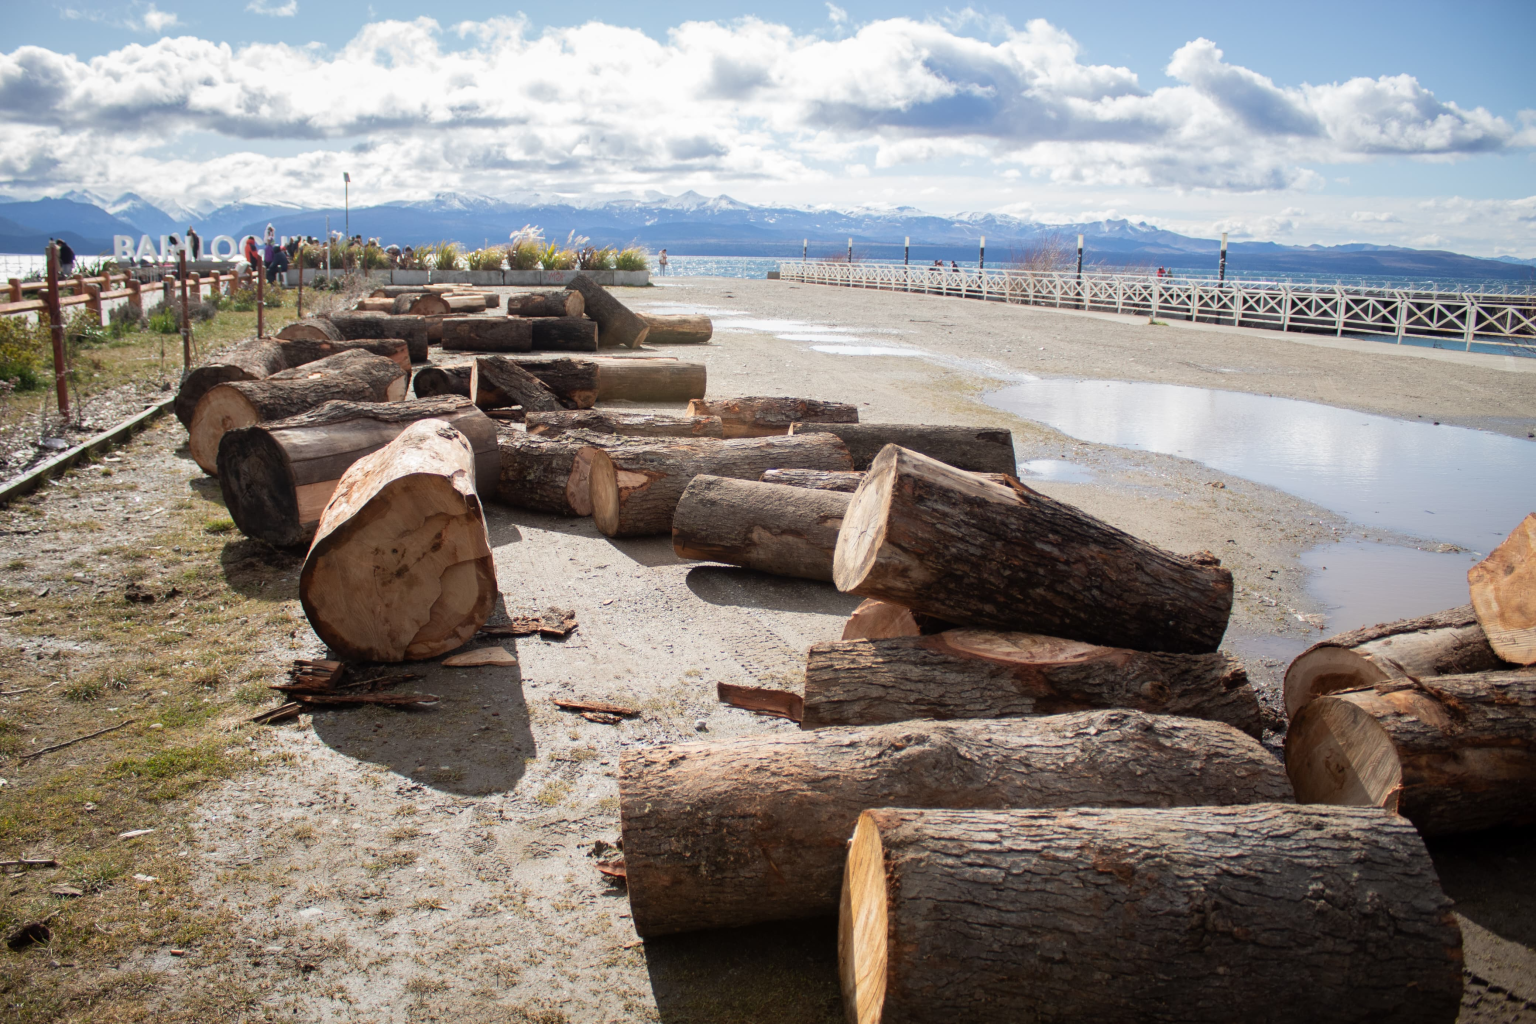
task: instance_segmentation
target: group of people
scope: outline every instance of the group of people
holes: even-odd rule
[[[935,259],[933,263],[933,268],[940,269],[945,269],[945,262],[941,259]],[[949,269],[954,272],[958,272],[960,269],[957,263],[952,259],[949,264]]]

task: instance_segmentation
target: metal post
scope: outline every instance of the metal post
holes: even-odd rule
[[[350,232],[349,203],[349,194],[350,176],[349,172],[344,172],[344,205],[345,221],[344,221],[346,236],[349,242],[351,237]]]
[[[1470,347],[1474,339],[1476,308],[1473,299],[1469,296],[1466,301],[1465,351],[1470,352]]]
[[[58,276],[58,251],[56,243],[50,242],[47,251],[47,288],[46,298],[53,354],[57,400],[61,416],[67,421],[69,414],[69,406],[64,347],[64,325],[62,321]]]
[[[853,251],[853,240],[850,236],[848,240],[847,257],[847,261],[851,266]]]
[[[299,319],[303,319],[303,289],[304,279],[303,256],[303,242],[301,238],[297,251],[296,261],[298,265],[298,277],[296,314]]]
[[[808,238],[803,240],[802,249],[802,263],[807,262],[808,244]]]
[[[980,236],[979,249],[979,270],[984,272],[985,260],[985,235]]]
[[[178,274],[181,297],[182,316],[181,332],[183,344],[184,364],[184,370],[190,371],[191,355],[191,333],[188,294],[187,267],[187,254],[184,246],[179,251]]]
[[[329,217],[325,217],[326,243],[326,273],[328,282],[331,275],[331,256],[332,242],[331,233],[329,227]]]
[[[1221,238],[1219,272],[1219,282],[1224,282],[1227,261],[1228,239],[1228,232],[1223,232]]]
[[[1081,280],[1084,248],[1084,238],[1083,234],[1078,234],[1077,239],[1077,255],[1076,274],[1079,281]]]
[[[255,267],[256,274],[257,338],[265,337],[264,324],[264,286],[265,276],[262,256],[258,254]]]

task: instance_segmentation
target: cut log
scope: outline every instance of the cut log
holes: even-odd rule
[[[1396,679],[1420,679],[1493,670],[1506,664],[1493,651],[1469,604],[1430,615],[1377,625],[1333,636],[1313,645],[1292,661],[1286,672],[1283,689],[1287,715],[1292,719],[1305,704],[1317,696]]]
[[[1463,964],[1460,929],[1421,837],[1403,819],[1372,809],[1260,804],[1245,807],[968,810],[874,809],[861,814],[848,850],[840,910],[839,966],[846,1017],[853,1024],[906,1021],[1008,1024],[1042,1021],[1321,1024],[1391,1021],[1406,1024],[1452,1024],[1460,1011]]]
[[[370,294],[371,298],[393,298],[410,295],[418,295],[429,291],[431,286],[423,285],[387,285],[374,288]]]
[[[531,351],[532,338],[529,320],[499,316],[448,316],[441,321],[443,349],[453,351],[522,352]]]
[[[281,341],[284,357],[284,369],[273,372],[280,373],[292,371],[323,359],[350,352],[370,353],[393,360],[408,375],[411,370],[411,357],[407,343],[399,339],[379,337],[367,337],[338,341],[315,341],[301,338]]]
[[[431,418],[443,421],[463,433],[474,449],[476,482],[493,490],[501,466],[494,423],[466,398],[442,397],[389,403],[328,402],[295,417],[228,431],[220,441],[217,468],[224,501],[237,527],[248,536],[281,547],[308,544],[343,472],[363,457],[384,447],[413,422]]]
[[[183,377],[173,407],[176,417],[185,427],[189,427],[197,404],[209,390],[221,383],[262,379],[287,367],[286,356],[280,343],[271,339],[255,339],[231,347],[215,354],[208,362],[194,368]]]
[[[1536,513],[1530,513],[1487,558],[1470,569],[1468,575],[1472,604],[1492,648],[1503,660],[1520,665],[1536,665]]]
[[[393,297],[387,310],[391,315],[402,315],[411,314],[416,301],[425,293],[421,292],[412,292]]]
[[[1406,816],[1426,835],[1444,835],[1536,820],[1536,671],[1519,670],[1440,677],[1420,683],[1397,679],[1370,687],[1320,696],[1303,706],[1291,723],[1286,738],[1286,763],[1300,801],[1380,807]]]
[[[550,351],[597,352],[599,345],[599,326],[596,321],[580,317],[566,318],[548,318],[541,317],[527,319],[531,329],[532,349]],[[570,293],[579,297],[579,293]]]
[[[850,495],[707,475],[695,476],[681,495],[672,520],[673,549],[680,558],[727,563],[778,575],[830,582],[837,535]]]
[[[473,363],[453,366],[427,366],[416,372],[413,381],[413,388],[418,398],[442,396],[453,396],[470,397],[471,377],[474,370]]]
[[[647,403],[680,402],[703,397],[707,383],[707,369],[703,363],[682,362],[672,359],[615,358],[599,361],[599,379],[597,400],[601,402],[619,400]]]
[[[702,344],[710,341],[713,331],[712,319],[701,315],[664,315],[646,314],[641,316],[650,328],[646,341],[651,344]]]
[[[788,397],[750,397],[706,400],[701,397],[690,401],[688,415],[718,415],[723,421],[727,437],[751,437],[789,434],[792,425],[798,422],[858,423],[858,408],[850,404]]]
[[[954,629],[954,625],[897,605],[873,599],[866,599],[854,610],[845,624],[841,638],[845,641],[865,639],[869,640],[928,635]]]
[[[538,378],[515,362],[500,356],[487,356],[476,359],[477,377],[475,401],[477,405],[488,407],[521,406],[525,412],[561,410],[563,406],[556,394]]]
[[[387,298],[363,298],[358,300],[354,307],[356,311],[391,313],[409,311],[409,303],[403,308],[396,310],[396,300]]]
[[[1065,503],[1056,501],[1011,479],[1005,484],[992,482],[891,444],[878,456],[850,504],[835,556],[834,581],[842,591],[885,600],[959,624],[1035,633],[1136,650],[1199,653],[1215,651],[1225,631],[1233,597],[1232,575],[1207,553],[1185,558],[1145,543]]]
[[[580,291],[566,289],[535,292],[514,293],[507,296],[507,315],[512,316],[547,318],[580,318],[585,311],[585,299]]]
[[[1001,718],[1059,713],[1094,708],[1117,707],[1221,721],[1259,738],[1262,734],[1261,708],[1241,662],[1225,653],[1177,654],[1135,651],[1029,634],[954,629],[933,635],[815,643],[810,647],[806,662],[804,729],[838,725],[867,725],[915,719]]]
[[[490,306],[486,295],[478,293],[464,293],[456,292],[441,295],[442,300],[446,303],[448,315],[458,314],[463,315],[482,314]]]
[[[530,414],[527,419],[528,433],[552,436],[571,430],[582,429],[605,433],[655,437],[724,437],[719,417],[682,417],[648,413],[619,413],[602,410],[583,409],[576,411],[543,412]]]
[[[285,326],[276,336],[280,340],[301,340],[319,342],[333,342],[343,340],[343,335],[329,319],[319,317],[297,320]]]
[[[543,359],[517,359],[514,364],[539,380],[558,398],[566,410],[586,410],[595,402],[597,373],[596,365],[590,361],[559,358]],[[445,394],[469,396],[470,378],[474,363],[454,366],[434,366],[419,371],[414,381],[418,396]],[[480,405],[486,408],[491,396],[482,386],[479,390]],[[541,414],[559,417],[565,414],[564,409]],[[600,420],[608,414],[591,414]],[[573,423],[577,427],[586,427],[587,423]],[[576,417],[587,414],[572,412]]]
[[[827,471],[788,469],[769,469],[762,474],[761,481],[765,483],[774,483],[794,487],[850,493],[854,492],[862,481],[865,474],[862,470],[846,471]]]
[[[484,624],[499,594],[481,505],[475,491],[475,453],[467,437],[444,422],[430,419],[412,423],[386,446],[348,467],[323,513],[299,579],[300,600],[313,630],[341,660],[396,662],[432,658],[461,646]]]
[[[619,784],[621,824],[634,925],[641,936],[815,916],[835,912],[847,840],[860,812],[870,807],[1026,807],[1222,805],[1291,800],[1289,784],[1276,758],[1250,738],[1220,724],[1119,710],[1003,722],[914,723],[869,729],[844,729],[804,734],[780,733],[628,749],[622,754]]]
[[[1012,435],[1008,429],[996,428],[898,424],[836,423],[804,422],[792,425],[790,433],[830,432],[840,437],[849,448],[856,469],[865,470],[886,444],[895,444],[963,470],[986,473],[1018,474]]]
[[[644,440],[608,453],[598,447],[582,451],[577,462],[589,464],[592,515],[599,531],[610,538],[670,534],[677,503],[691,480],[701,474],[755,481],[764,469],[779,466],[832,469],[848,468],[849,458],[845,447],[832,435],[813,435],[800,438],[783,437],[718,440],[709,438]]]
[[[563,516],[585,516],[591,514],[589,478],[590,459],[582,463],[580,476],[574,476],[578,454],[595,446],[638,443],[635,439],[581,430],[575,430],[551,437],[527,434],[514,428],[503,427],[498,432],[500,472],[495,492],[496,500],[512,506]]]
[[[216,474],[220,440],[227,431],[266,421],[284,419],[312,409],[327,401],[392,402],[403,400],[408,384],[408,375],[395,361],[363,351],[349,351],[256,380],[225,383],[210,389],[197,404],[189,430],[189,450],[198,465],[211,475]]]
[[[423,292],[415,297],[409,308],[409,313],[414,315],[431,316],[442,316],[447,315],[453,311],[449,305],[444,293],[432,292]]]
[[[583,298],[585,315],[599,324],[601,344],[609,347],[622,346],[637,348],[645,339],[650,329],[641,318],[585,274],[577,274],[566,287],[581,294]]]
[[[428,325],[425,317],[352,312],[335,312],[326,316],[345,339],[354,340],[379,339],[398,339],[406,343],[410,361],[414,363],[426,362],[428,358]]]

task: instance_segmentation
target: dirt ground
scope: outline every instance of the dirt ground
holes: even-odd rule
[[[0,957],[0,1021],[115,1020],[832,1022],[839,1019],[833,921],[811,922],[638,942],[622,891],[598,875],[593,860],[619,838],[616,773],[623,748],[794,728],[716,703],[719,681],[797,688],[807,645],[836,637],[855,600],[826,585],[677,560],[666,538],[608,541],[590,523],[487,506],[504,611],[574,607],[582,625],[567,641],[505,640],[518,669],[417,667],[412,686],[443,698],[433,711],[336,710],[269,728],[245,725],[291,658],[323,654],[296,602],[297,558],[239,538],[169,419],[111,457],[0,513],[0,694],[0,733],[0,857],[68,854],[61,869],[5,878],[4,927],[53,913],[54,942]],[[989,408],[978,396],[1017,372],[1157,381],[1284,395],[1410,419],[1420,415],[1523,437],[1536,426],[1536,363],[1326,339],[1314,343],[1268,334],[762,281],[677,278],[617,293],[639,308],[697,307],[877,332],[932,353],[932,359],[824,354],[760,328],[722,330],[711,346],[668,352],[709,363],[710,394],[789,394],[859,402],[864,420],[987,424],[1011,427],[1020,459],[1063,458],[1095,468],[1094,484],[1040,482],[1038,488],[1174,551],[1214,550],[1235,573],[1238,597],[1226,646],[1244,657],[1272,712],[1285,653],[1323,635],[1297,554],[1353,532],[1348,522],[1293,497],[1171,457],[1090,445]],[[1470,975],[1462,1021],[1536,1020],[1536,832],[1515,830],[1436,843],[1432,852],[1462,916]],[[558,711],[551,702],[570,695],[639,706],[640,717],[610,727]],[[132,717],[120,732],[26,761],[23,754]],[[154,605],[123,602],[129,581],[160,596]]]

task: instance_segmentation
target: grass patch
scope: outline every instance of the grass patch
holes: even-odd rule
[[[419,854],[414,851],[393,851],[381,855],[373,860],[363,863],[364,870],[371,876],[377,876],[388,871],[411,865],[418,859]]]
[[[535,798],[538,803],[546,807],[554,807],[561,803],[569,794],[572,788],[569,782],[557,779],[545,783]]]

